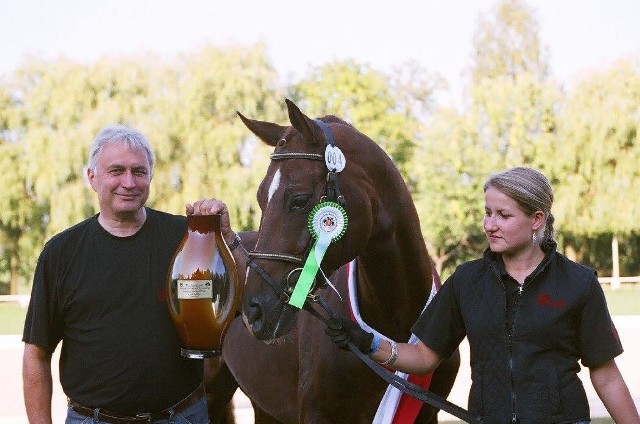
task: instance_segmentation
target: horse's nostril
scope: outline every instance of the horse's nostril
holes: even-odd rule
[[[254,325],[261,320],[262,316],[262,310],[258,302],[254,301],[252,301],[249,306],[247,313],[246,312],[246,317],[248,321],[251,325]]]

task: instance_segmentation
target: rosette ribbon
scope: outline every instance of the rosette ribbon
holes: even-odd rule
[[[300,309],[301,309],[312,288],[314,281],[319,270],[321,271],[320,265],[327,250],[331,243],[340,239],[345,233],[348,223],[348,218],[346,212],[342,206],[335,202],[322,202],[315,206],[309,215],[308,224],[310,232],[315,241],[307,257],[299,278],[288,303]]]

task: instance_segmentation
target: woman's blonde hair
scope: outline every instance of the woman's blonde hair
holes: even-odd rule
[[[541,244],[545,242],[554,240],[554,227],[553,229],[554,218],[551,212],[554,197],[552,188],[547,178],[541,172],[531,168],[525,167],[514,167],[492,175],[485,183],[484,187],[484,191],[491,187],[494,188],[515,200],[520,207],[526,214],[531,215],[538,211],[542,211],[545,215],[546,220],[544,226],[533,234],[533,238],[536,243]]]

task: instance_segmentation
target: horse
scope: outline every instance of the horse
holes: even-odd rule
[[[407,341],[411,335],[411,327],[422,311],[433,289],[435,273],[420,228],[418,215],[406,184],[390,158],[374,141],[340,118],[329,114],[315,120],[308,117],[291,100],[285,99],[291,126],[250,119],[237,112],[244,125],[263,142],[274,148],[266,174],[257,191],[257,199],[262,213],[258,230],[250,242],[240,316],[231,323],[223,344],[223,360],[239,386],[253,403],[256,423],[323,423],[338,422],[371,423],[387,387],[386,383],[351,352],[340,350],[325,333],[325,325],[306,310],[311,299],[320,297],[334,314],[352,316],[355,307],[349,300],[351,290],[362,320],[381,333],[397,341]],[[289,304],[304,262],[314,242],[309,229],[309,215],[317,204],[329,200],[340,203],[348,221],[341,238],[328,246],[304,308]],[[445,398],[450,392],[461,361],[457,352],[436,369],[431,377],[429,390]],[[437,423],[437,409],[421,403],[415,422]],[[345,167],[339,172],[327,169],[337,158]]]

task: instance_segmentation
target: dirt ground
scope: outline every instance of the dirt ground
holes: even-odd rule
[[[19,336],[0,336],[0,404],[0,424],[27,423],[23,402],[21,368],[23,345]],[[640,356],[640,315],[613,317],[626,352],[617,359],[617,364],[622,372],[636,402],[636,406],[640,408],[640,365],[637,360]],[[470,385],[469,359],[469,349],[466,340],[461,346],[462,365],[451,393],[448,400],[463,407],[467,406],[467,396]],[[53,401],[54,423],[63,423],[66,412],[66,399],[58,383],[57,363],[58,353],[56,352],[54,359],[54,392]],[[608,417],[608,413],[601,403],[590,382],[587,372],[583,370],[580,375],[583,380],[591,406],[592,417]],[[235,399],[237,424],[248,424],[253,423],[252,411],[249,402],[242,393],[237,393]],[[442,412],[440,412],[440,422],[456,421],[456,418]]]

